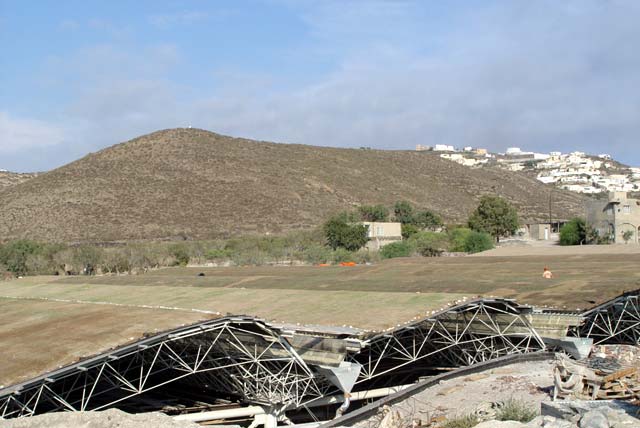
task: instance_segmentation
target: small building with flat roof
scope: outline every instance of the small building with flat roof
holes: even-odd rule
[[[394,242],[402,241],[402,232],[401,223],[397,222],[363,222],[362,224],[367,227],[367,235],[369,240],[365,246],[368,250],[378,251],[384,246]]]

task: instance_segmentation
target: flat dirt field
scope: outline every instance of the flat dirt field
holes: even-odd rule
[[[439,258],[412,258],[388,260],[371,266],[343,267],[293,267],[169,268],[137,276],[64,277],[31,277],[0,283],[0,383],[5,386],[139,337],[144,334],[230,313],[253,315],[275,321],[308,324],[345,325],[375,330],[383,329],[425,314],[463,297],[492,296],[516,298],[523,303],[571,309],[587,308],[628,291],[640,288],[640,246],[603,246],[599,247],[532,249],[529,256],[526,249],[499,249],[484,256]],[[556,277],[545,281],[541,276],[543,266],[549,266]]]

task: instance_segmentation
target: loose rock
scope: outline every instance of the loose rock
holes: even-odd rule
[[[584,414],[580,420],[579,425],[580,428],[610,428],[609,422],[607,418],[601,411],[595,410],[591,410]]]

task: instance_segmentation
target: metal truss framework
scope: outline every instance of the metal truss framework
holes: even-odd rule
[[[0,391],[0,418],[19,417],[54,411],[98,410],[116,406],[131,398],[175,382],[184,382],[203,390],[235,396],[244,402],[261,404],[282,409],[302,408],[314,400],[340,392],[335,383],[325,376],[326,368],[311,360],[304,350],[292,346],[291,334],[262,320],[249,317],[227,317],[178,329],[151,337]],[[457,367],[470,365],[503,356],[545,350],[545,343],[528,320],[534,308],[506,299],[478,299],[448,308],[429,317],[368,338],[357,336],[339,337],[351,343],[359,341],[359,348],[342,347],[340,359],[360,368],[356,386],[391,375],[403,369],[417,370],[435,366]],[[640,318],[637,292],[624,295],[584,313],[586,322],[573,333],[582,337],[593,337],[597,343],[638,343]],[[313,341],[326,339],[327,335],[304,332]]]
[[[64,410],[69,411],[98,410],[114,406],[125,400],[182,379],[196,380],[202,387],[239,396],[248,401],[267,404],[276,402],[297,405],[300,398],[322,396],[327,386],[317,381],[312,371],[287,341],[261,321],[250,318],[224,318],[151,338],[39,378],[0,398],[0,418],[29,416],[39,413]]]
[[[452,367],[465,366],[507,355],[537,351],[544,349],[545,345],[525,316],[532,308],[519,306],[512,301],[501,299],[490,300],[482,299],[450,308],[431,317],[397,329],[387,334],[376,336],[369,341],[366,349],[350,358],[352,362],[356,362],[363,366],[357,384],[419,362],[422,360],[432,366],[436,364]]]
[[[583,325],[571,333],[578,337],[592,338],[595,344],[603,344],[607,343],[616,344],[625,344],[640,345],[640,289],[627,293],[589,310],[582,314],[584,320]]]

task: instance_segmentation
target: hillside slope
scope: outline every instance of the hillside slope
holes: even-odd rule
[[[16,173],[4,170],[0,170],[0,190],[14,185],[19,184],[32,178],[38,174],[32,173]]]
[[[482,194],[497,193],[511,200],[525,219],[548,219],[549,188],[525,176],[494,169],[475,170],[420,152],[347,149],[268,143],[228,137],[197,129],[172,129],[153,133],[111,147],[17,185],[0,190],[0,239],[23,238],[64,241],[106,241],[176,237],[205,238],[238,233],[272,232],[316,226],[334,212],[361,204],[380,203],[391,205],[397,200],[406,199],[421,207],[433,209],[450,222],[464,222]],[[553,218],[567,218],[580,212],[582,200],[578,195],[554,190]]]

